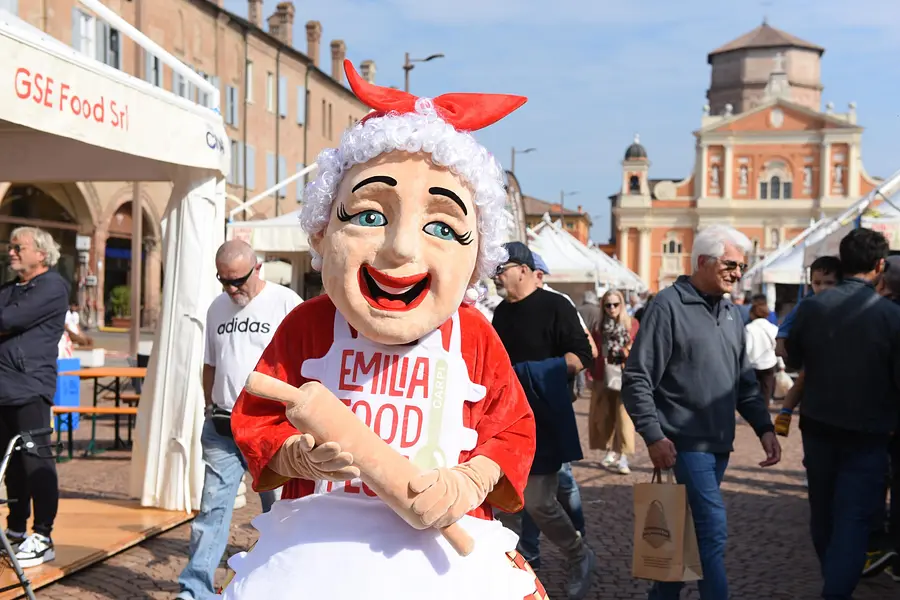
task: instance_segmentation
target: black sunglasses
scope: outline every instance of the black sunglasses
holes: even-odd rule
[[[21,253],[22,246],[19,244],[9,244],[8,248],[17,254]]]
[[[216,276],[217,280],[224,286],[230,286],[236,288],[240,288],[246,283],[253,273],[257,268],[255,265],[246,275],[238,278],[232,279],[228,279],[224,278],[217,273]]]
[[[616,302],[617,303],[609,303],[605,304],[605,307],[608,308],[615,308],[620,306],[620,303]]]
[[[727,271],[734,271],[739,270],[742,274],[747,270],[748,266],[746,263],[741,263],[736,261],[728,260],[716,259],[720,264],[724,266]]]

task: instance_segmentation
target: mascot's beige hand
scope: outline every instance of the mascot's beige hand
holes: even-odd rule
[[[412,504],[412,510],[418,516],[425,527],[447,527],[462,518],[465,514],[481,505],[502,476],[501,468],[493,461],[483,456],[476,456],[467,462],[452,468],[440,468],[427,471],[411,480],[409,486],[411,491],[416,495]]]
[[[360,477],[360,470],[353,465],[353,457],[350,453],[342,451],[340,445],[335,442],[328,442],[314,447],[314,437],[308,433],[289,437],[269,463],[268,467],[280,475],[287,477],[311,480],[321,480],[344,481]]]

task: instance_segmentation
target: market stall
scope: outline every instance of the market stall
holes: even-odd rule
[[[97,1],[80,0],[96,14],[209,95],[212,106],[200,106],[86,56],[10,14],[0,10],[0,76],[0,143],[6,150],[0,154],[0,181],[56,182],[65,181],[155,181],[174,182],[164,218],[164,259],[165,279],[161,317],[140,404],[134,449],[132,491],[144,505],[185,511],[198,507],[203,477],[200,443],[203,403],[201,381],[204,317],[208,305],[218,290],[212,257],[222,239],[224,218],[225,180],[229,163],[227,137],[218,110],[218,90]]]
[[[528,245],[548,262],[552,274],[547,281],[591,281],[601,289],[616,288],[640,291],[645,290],[646,286],[639,277],[618,261],[596,248],[588,247],[562,228],[559,222],[554,222],[546,213],[541,222],[528,231]],[[545,252],[552,258],[544,256]]]
[[[745,273],[742,282],[745,289],[766,284],[794,284],[801,285],[806,283],[806,269],[817,257],[838,254],[839,241],[852,229],[859,225],[879,229],[890,234],[888,238],[892,243],[892,249],[899,249],[900,237],[897,233],[900,217],[900,171],[881,182],[876,188],[853,204],[836,217],[820,219],[800,234],[764,258]]]

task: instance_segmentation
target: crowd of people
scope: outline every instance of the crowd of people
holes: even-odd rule
[[[506,243],[507,261],[498,268],[493,279],[502,300],[489,315],[535,415],[536,450],[524,493],[524,510],[513,514],[495,510],[495,517],[519,535],[519,551],[536,571],[541,568],[540,533],[560,549],[568,563],[567,598],[578,599],[589,593],[597,558],[589,546],[580,492],[570,465],[584,458],[572,402],[584,391],[590,395],[588,442],[608,470],[626,475],[640,435],[655,469],[670,469],[686,490],[694,521],[704,576],[697,584],[704,600],[729,597],[724,558],[727,541],[727,515],[720,489],[733,448],[737,415],[759,436],[764,468],[777,464],[782,456],[778,436],[791,436],[793,417],[798,412],[807,481],[812,545],[821,565],[823,598],[850,598],[860,579],[884,571],[900,582],[900,256],[891,256],[883,234],[863,228],[853,230],[840,242],[840,256],[819,257],[810,267],[809,293],[778,323],[763,294],[730,301],[745,269],[750,242],[729,226],[710,226],[696,235],[690,272],[654,296],[641,297],[611,288],[600,298],[589,290],[579,306],[543,281],[549,270],[541,257],[519,242]],[[219,248],[215,268],[224,293],[209,308],[203,382],[207,413],[201,441],[206,468],[200,513],[192,523],[189,561],[180,578],[179,600],[206,598],[216,593],[213,579],[227,543],[233,503],[247,464],[231,434],[231,411],[244,383],[283,320],[302,300],[290,289],[262,281],[255,253],[245,242],[231,241]],[[49,426],[60,339],[89,340],[71,314],[68,285],[53,268],[60,252],[52,237],[37,228],[15,229],[8,252],[16,279],[0,288],[0,449],[17,433]],[[12,458],[5,480],[12,502],[6,530],[20,564],[29,568],[55,558],[51,534],[59,497],[55,465],[51,455],[21,454]],[[678,599],[683,583],[654,583],[650,599]],[[276,490],[260,493],[264,513],[279,498]],[[774,423],[768,408],[780,403]],[[33,533],[26,531],[34,505]]]

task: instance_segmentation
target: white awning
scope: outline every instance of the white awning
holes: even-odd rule
[[[252,221],[238,221],[227,224],[226,239],[241,239],[248,243],[257,253],[291,253],[308,252],[309,248],[307,235],[300,226],[299,219],[300,211],[298,210],[275,218]]]
[[[549,215],[545,214],[543,220],[532,229],[528,230],[528,246],[543,258],[551,272],[547,282],[584,282],[591,281],[606,287],[614,287],[638,290],[645,290],[646,286],[639,277],[614,258],[610,257],[598,249],[588,247],[562,228],[560,223],[552,221]]]
[[[225,183],[229,162],[227,138],[220,115],[87,57],[5,11],[0,11],[0,78],[3,82],[0,98],[0,181],[58,182],[63,181],[170,181],[175,183],[164,216],[164,282],[161,317],[139,407],[132,461],[132,492],[143,505],[182,510],[198,509],[204,474],[199,437],[203,421],[202,364],[205,313],[220,288],[214,272],[214,254],[223,237]],[[163,51],[96,0],[80,0],[99,16],[152,52]],[[218,90],[167,53],[161,58],[214,98],[212,106],[218,106]]]
[[[855,220],[859,217],[864,227],[880,228],[891,233],[888,237],[892,248],[897,248],[893,243],[900,243],[900,236],[897,232],[897,225],[892,225],[894,216],[900,213],[892,204],[900,206],[900,171],[883,181],[871,192],[854,203],[837,217],[821,219],[748,270],[742,280],[743,287],[748,288],[754,283],[806,284],[806,268],[819,256],[837,255],[840,241],[855,225]],[[865,214],[873,204],[882,201],[876,210],[884,212],[885,216],[883,220]]]

